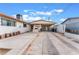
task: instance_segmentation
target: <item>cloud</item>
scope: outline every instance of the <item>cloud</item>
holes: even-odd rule
[[[23,15],[23,17],[24,19],[30,16],[28,15]]]
[[[58,13],[61,13],[65,11],[62,9],[55,9],[54,11]]]
[[[23,20],[29,22],[42,19],[45,19],[45,17],[38,17],[40,16],[35,17],[27,15],[23,15]]]
[[[47,12],[43,11],[39,11],[31,10],[22,10],[26,13],[29,12],[30,14],[37,15],[52,15],[52,12],[48,11]]]
[[[36,12],[36,14],[45,15],[52,15],[52,13],[50,12]]]
[[[25,19],[28,23],[29,22],[37,20],[44,19],[41,17],[28,17]]]
[[[47,16],[51,16],[52,14],[52,12],[48,11],[50,12],[46,11],[48,12],[41,11],[37,11],[35,12],[31,12],[32,15],[40,15]]]
[[[42,11],[30,12],[34,15],[45,15],[49,16],[53,15],[57,15],[65,11],[62,9],[53,9],[55,10],[48,11],[46,12]]]
[[[33,12],[35,10],[23,10],[25,13],[29,12]]]
[[[60,21],[62,22],[66,20],[66,18],[61,18]]]
[[[28,20],[31,21],[43,19],[40,17],[29,17]]]
[[[41,17],[37,16],[35,17],[27,15],[29,14],[24,14],[23,16],[23,20],[27,22],[29,22],[42,19],[46,19],[46,17]],[[12,15],[12,17],[16,18],[16,15]]]
[[[27,13],[29,10],[22,10]]]
[[[57,15],[65,11],[62,9],[53,9],[55,10],[45,11],[41,11],[29,10],[25,10],[23,11],[27,13],[28,12],[30,13],[28,14],[37,15],[45,15],[49,16],[53,15]]]

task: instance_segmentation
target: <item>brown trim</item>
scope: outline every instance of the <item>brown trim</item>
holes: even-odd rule
[[[10,16],[5,15],[1,13],[0,12],[0,16],[5,17],[11,19],[16,19]]]
[[[4,14],[0,13],[0,16],[3,17],[11,19],[15,19],[13,20],[23,23],[27,23],[25,22],[20,20],[12,17],[10,16],[8,16]]]

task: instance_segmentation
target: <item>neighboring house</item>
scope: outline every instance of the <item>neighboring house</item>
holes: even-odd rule
[[[65,26],[65,31],[70,33],[79,34],[79,17],[72,17],[74,18],[69,18],[65,20],[62,24],[66,25]]]
[[[26,22],[25,22],[22,20],[15,18],[14,18],[10,16],[5,15],[0,13],[0,25],[3,26],[8,26],[21,27],[26,27]]]
[[[60,30],[60,32],[63,31],[65,31],[62,33],[66,32],[70,33],[79,34],[79,17],[71,17],[73,18],[69,18],[67,19],[58,26],[58,29],[63,28],[65,29]]]
[[[19,13],[16,17],[17,18],[10,17],[12,16],[8,16],[4,14],[2,14],[0,12],[0,39],[12,36],[22,33],[24,33],[28,31],[30,31],[30,25],[27,23],[23,21],[22,16],[22,14],[20,17]],[[28,27],[28,25],[29,25],[29,26]]]

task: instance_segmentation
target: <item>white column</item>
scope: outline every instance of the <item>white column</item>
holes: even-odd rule
[[[64,23],[63,28],[64,31],[63,31],[65,34],[66,25]]]
[[[46,30],[47,32],[48,28],[46,25]]]

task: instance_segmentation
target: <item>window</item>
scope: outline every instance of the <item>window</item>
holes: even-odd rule
[[[7,21],[7,26],[11,26],[11,21]]]
[[[25,24],[23,24],[23,27],[27,27],[27,25]]]
[[[2,17],[1,21],[1,25],[6,26],[15,26],[15,21],[4,19]]]
[[[1,25],[7,26],[5,25],[7,25],[7,21],[2,19],[1,21]]]

